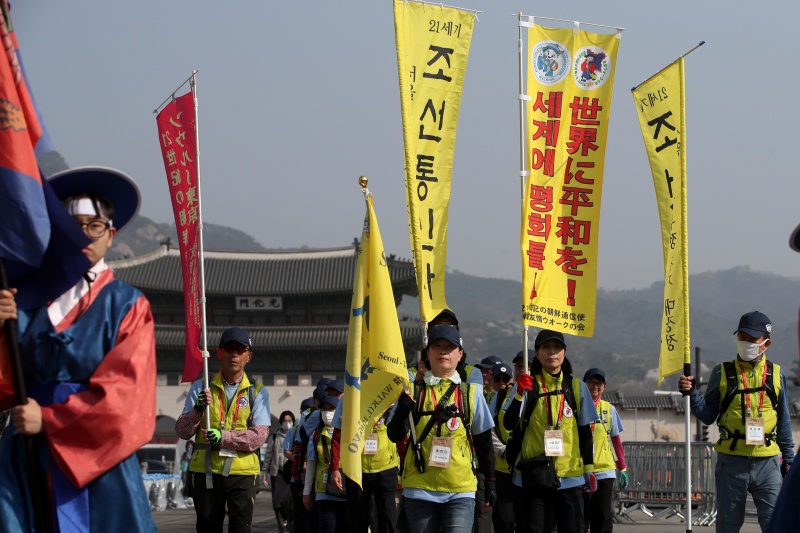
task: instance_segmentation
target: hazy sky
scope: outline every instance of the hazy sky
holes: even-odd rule
[[[28,0],[13,2],[12,16],[33,90],[55,145],[71,167],[96,163],[121,169],[135,178],[145,196],[141,213],[159,222],[173,221],[153,111],[194,69],[198,69],[203,221],[232,226],[250,234],[266,247],[331,247],[347,245],[360,233],[365,208],[356,177],[367,174],[387,252],[410,258],[404,186],[403,147],[392,7],[391,0],[363,0],[342,2],[161,0],[136,2]],[[618,58],[606,160],[599,239],[598,285],[603,288],[640,288],[663,279],[662,249],[653,185],[630,90],[703,39],[708,43],[686,59],[687,139],[690,271],[694,273],[743,265],[795,277],[800,257],[787,246],[790,233],[800,221],[800,181],[795,167],[800,71],[792,58],[797,45],[793,23],[800,18],[800,2],[615,1],[523,2],[507,0],[451,0],[461,7],[482,10],[475,27],[463,91],[455,158],[449,225],[448,267],[474,275],[520,279],[519,225],[520,215],[517,25],[514,12],[625,27]]]

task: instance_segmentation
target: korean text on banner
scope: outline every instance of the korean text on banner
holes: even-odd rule
[[[527,90],[530,100],[526,104],[526,142],[528,175],[524,190],[521,233],[523,324],[587,337],[593,335],[596,298],[597,250],[605,152],[617,53],[621,34],[599,34],[570,29],[552,29],[535,25],[528,30]]]
[[[632,91],[644,142],[649,160],[656,193],[661,229],[665,275],[659,366],[659,386],[666,376],[679,372],[691,359],[690,344],[688,258],[687,195],[685,148],[684,65],[682,58],[652,78]]]
[[[448,215],[454,150],[462,90],[475,16],[456,9],[399,0],[394,0],[396,43],[404,141],[407,202],[411,243],[419,293],[421,319],[427,323],[447,306],[445,299],[445,277]]]
[[[362,461],[361,456],[364,448],[365,428],[372,428],[374,424],[392,405],[408,385],[408,376],[405,361],[405,354],[386,257],[371,196],[369,196],[355,275],[347,347],[344,400],[342,415],[341,450],[341,468],[347,477],[361,485]]]
[[[200,291],[198,222],[199,218],[196,155],[195,114],[193,96],[191,92],[172,100],[157,116],[157,120],[160,142],[179,241],[184,294],[186,343],[182,382],[190,382],[197,379],[203,367],[201,351],[199,347],[202,317]]]

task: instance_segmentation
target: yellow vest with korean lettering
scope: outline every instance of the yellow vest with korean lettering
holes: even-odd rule
[[[558,418],[558,410],[561,405],[563,394],[539,397],[537,401],[525,431],[520,455],[518,462],[544,454],[544,434],[545,430],[553,429],[548,424],[547,406],[549,405],[552,420],[554,426]],[[574,413],[564,398],[560,429],[562,429],[564,456],[556,457],[555,461],[557,476],[562,477],[574,477],[583,475],[583,462],[580,455],[579,442],[576,419],[578,413]],[[561,390],[563,372],[556,378],[546,372],[542,372],[538,375],[533,377],[539,385],[539,392],[542,393],[541,376],[544,375],[546,391]],[[572,378],[572,386],[578,409],[580,408],[580,380]]]
[[[246,374],[243,375],[232,402],[228,402],[220,372],[213,377],[210,386],[212,399],[210,405],[211,427],[226,431],[247,429],[252,406],[249,405],[248,390],[251,384]],[[251,452],[237,451],[237,457],[233,458],[229,475],[256,475],[260,473],[260,460],[257,452]],[[207,442],[203,436],[202,431],[198,430],[195,439],[197,444],[190,465],[190,471],[195,472],[205,472],[205,458]],[[219,455],[219,450],[210,450],[212,473],[221,475],[226,458]],[[220,398],[225,407],[224,423],[221,423]],[[255,397],[260,391],[263,384],[257,383]],[[236,406],[238,402],[238,414]]]
[[[448,423],[439,426],[435,424],[422,443],[422,456],[425,461],[425,472],[420,474],[415,465],[415,455],[410,446],[405,456],[402,485],[407,488],[413,488],[446,493],[456,493],[475,492],[477,488],[477,479],[473,471],[472,449],[463,423],[460,418],[451,418]],[[433,436],[452,437],[452,444],[449,468],[441,468],[428,465]],[[418,410],[423,411],[433,411],[436,405],[433,399],[434,393],[438,400],[444,395],[452,383],[444,378],[439,384],[432,386],[425,385],[423,405]],[[463,406],[469,405],[469,420],[471,424],[474,419],[475,408],[473,397],[477,385],[468,384],[468,398],[463,398]],[[416,434],[421,435],[431,415],[420,416],[416,426]],[[452,393],[450,403],[454,403],[461,392],[461,386]]]
[[[718,442],[714,447],[717,452],[740,456],[771,457],[782,453],[774,438],[769,445],[747,445],[744,438],[737,440],[734,450],[730,450],[731,439]],[[760,388],[766,371],[766,358],[762,357],[755,365],[748,363],[741,363],[738,359],[734,361],[737,376],[738,390]],[[743,435],[747,432],[743,420],[741,394],[737,394],[734,399],[719,419],[719,425],[732,433],[737,431]],[[768,435],[775,430],[777,423],[777,412],[774,408],[771,401],[765,391],[763,407],[764,433]],[[748,394],[753,418],[757,417],[761,394],[759,391]],[[775,393],[778,398],[781,392],[780,377],[780,366],[773,363],[773,381]],[[724,398],[727,392],[727,383],[724,368],[721,364],[721,377],[719,387],[720,402]],[[747,382],[743,384],[741,371],[744,367]]]
[[[378,437],[378,449],[376,454],[362,454],[362,473],[375,473],[382,472],[391,468],[399,467],[399,457],[396,445],[390,441],[387,435],[387,428],[384,422],[375,423],[372,433],[376,433]]]
[[[593,472],[599,472],[611,470],[615,470],[616,466],[610,441],[610,433],[612,428],[611,413],[612,407],[610,403],[601,399],[596,408],[597,413],[600,420],[591,424],[593,436],[594,455]]]

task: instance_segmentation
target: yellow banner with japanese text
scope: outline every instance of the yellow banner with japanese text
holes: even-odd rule
[[[587,337],[593,335],[597,284],[597,249],[605,152],[616,61],[621,33],[599,34],[576,29],[556,29],[533,25],[528,31],[527,75],[526,132],[526,168],[530,173],[526,179],[522,209],[521,233],[523,324]]]
[[[684,63],[682,58],[632,91],[640,126],[650,165],[656,193],[661,229],[665,275],[658,385],[667,376],[681,371],[691,361],[689,307],[687,196],[685,147]]]
[[[397,54],[405,154],[405,175],[410,237],[419,293],[420,313],[423,321],[428,322],[447,306],[445,299],[445,279],[448,215],[454,151],[463,83],[475,18],[475,14],[437,5],[394,0],[394,10]]]
[[[386,257],[373,205],[371,194],[367,201],[367,209],[361,241],[359,245],[351,308],[346,359],[345,387],[342,410],[342,423],[340,455],[341,468],[347,477],[361,485],[361,457],[364,446],[365,428],[372,428],[375,421],[389,409],[408,385],[408,377],[405,354]]]

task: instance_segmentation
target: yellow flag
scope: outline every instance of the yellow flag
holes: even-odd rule
[[[659,386],[666,376],[679,372],[691,361],[690,343],[688,260],[687,204],[684,84],[684,64],[682,58],[677,61],[632,91],[654,182],[660,220],[665,271],[665,281],[659,365]]]
[[[408,384],[408,375],[405,362],[405,355],[393,292],[384,249],[370,194],[367,201],[367,212],[358,253],[358,261],[355,276],[348,337],[340,453],[341,469],[351,479],[361,484],[361,456],[364,445],[364,429],[371,426],[396,400]]]
[[[418,286],[421,318],[428,323],[443,309],[448,307],[445,300],[445,275],[448,215],[454,150],[463,82],[475,18],[474,14],[436,5],[394,0],[394,11],[405,155],[405,167],[407,198],[411,244]]]
[[[621,34],[600,34],[571,29],[555,29],[534,25],[528,31],[527,77],[528,81],[526,111],[526,167],[530,173],[526,179],[522,209],[521,236],[523,324],[583,336],[593,336],[597,282],[597,249],[605,152],[616,61]]]

